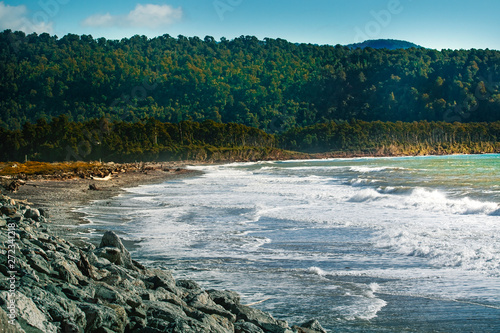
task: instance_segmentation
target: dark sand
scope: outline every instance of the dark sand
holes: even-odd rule
[[[184,177],[196,176],[200,172],[183,169],[178,170],[179,163],[164,165],[170,168],[170,172],[161,169],[149,170],[145,172],[138,171],[121,173],[113,176],[110,180],[73,179],[65,180],[29,180],[14,193],[2,189],[2,193],[16,200],[21,200],[35,208],[42,208],[49,213],[47,228],[51,234],[60,236],[70,241],[76,242],[81,239],[75,235],[78,231],[78,225],[85,224],[84,214],[75,211],[75,209],[87,206],[91,201],[109,199],[125,192],[123,189],[146,184],[153,184]],[[99,190],[90,190],[89,185],[95,185]],[[124,244],[128,247],[133,244]]]

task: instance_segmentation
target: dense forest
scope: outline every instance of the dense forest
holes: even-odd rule
[[[36,123],[40,119],[50,122],[64,113],[70,122],[82,123],[94,119],[108,118],[112,123],[121,121],[139,123],[141,119],[151,117],[163,122],[173,123],[212,120],[218,123],[238,123],[257,128],[269,133],[283,133],[293,128],[356,119],[367,121],[401,121],[490,122],[500,120],[500,52],[489,50],[435,50],[419,48],[388,50],[295,44],[281,39],[258,39],[247,35],[233,40],[179,36],[175,38],[167,35],[149,39],[142,35],[120,40],[95,39],[91,36],[69,34],[61,38],[47,34],[26,34],[7,30],[0,34],[0,127],[11,130],[22,129],[25,122]]]
[[[275,149],[277,138],[258,129],[235,123],[223,124],[208,120],[201,123],[189,121],[183,121],[179,123],[163,123],[150,117],[134,123],[119,121],[111,122],[105,118],[79,122],[70,122],[67,116],[62,115],[49,122],[42,118],[34,124],[26,122],[21,130],[11,130],[0,128],[0,161],[22,161],[26,160],[45,161],[91,161],[96,160],[120,162],[128,162],[140,160],[160,160],[164,161],[175,160],[248,160],[278,158],[282,151]]]
[[[383,49],[394,50],[399,49],[422,48],[422,46],[417,45],[413,43],[407,41],[388,39],[379,39],[375,40],[367,40],[363,42],[359,43],[352,44],[346,45],[349,47],[354,49],[358,48],[365,49],[363,48]]]
[[[452,123],[423,121],[410,123],[353,120],[318,124],[303,128],[295,128],[278,135],[268,134],[262,130],[235,123],[224,124],[209,120],[202,122],[184,121],[177,123],[164,123],[152,118],[145,118],[137,122],[111,121],[104,118],[80,122],[70,122],[67,116],[62,115],[48,122],[43,118],[34,123],[25,123],[21,130],[9,130],[0,127],[0,161],[93,161],[97,160],[118,162],[186,160],[209,161],[241,161],[338,156],[384,156],[463,153],[487,153],[500,152],[500,122],[484,123]],[[324,155],[308,155],[315,153],[328,153]]]
[[[430,122],[424,121],[408,123],[400,122],[384,122],[378,121],[368,122],[357,120],[353,120],[349,122],[332,122],[313,125],[308,127],[292,129],[278,137],[282,148],[312,153],[319,153],[330,152],[373,155],[378,156],[407,155],[419,155],[467,153],[500,153],[500,121],[488,123],[462,123]]]

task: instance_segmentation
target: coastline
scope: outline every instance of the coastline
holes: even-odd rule
[[[110,199],[125,192],[125,188],[158,183],[176,179],[198,175],[198,171],[184,169],[184,162],[158,164],[148,163],[147,171],[135,170],[114,175],[108,180],[100,180],[76,178],[64,179],[29,179],[15,192],[2,191],[2,193],[18,201],[41,208],[47,212],[50,229],[53,234],[76,242],[80,239],[74,236],[74,231],[79,225],[89,223],[84,220],[85,214],[77,212],[76,209],[84,207],[93,201]],[[91,190],[89,186],[95,186],[96,190]]]
[[[270,314],[241,303],[238,293],[226,290],[203,290],[195,281],[175,279],[169,270],[158,268],[148,268],[133,259],[119,237],[112,231],[105,231],[99,245],[88,244],[81,246],[54,235],[48,229],[46,212],[1,194],[0,201],[0,316],[0,331],[8,333],[60,333],[126,333],[162,333],[212,332],[217,333],[326,333],[317,320],[310,320],[299,326],[289,326],[288,322],[276,319]]]
[[[180,164],[164,164],[160,167],[141,171],[127,172],[119,174],[107,181],[87,179],[47,180],[28,180],[25,185],[21,187],[17,193],[7,193],[8,197],[17,198],[18,205],[23,206],[27,201],[31,207],[47,209],[50,215],[49,222],[44,222],[40,229],[47,235],[58,236],[67,240],[71,235],[70,231],[74,231],[81,223],[85,223],[82,219],[83,214],[74,211],[74,207],[81,207],[95,200],[106,200],[125,192],[123,188],[133,187],[145,184],[153,184],[180,178],[196,176],[198,171],[178,169],[183,165],[204,164],[190,161]],[[87,242],[80,242],[78,246],[88,252],[92,247],[100,246],[93,237],[93,245]],[[99,190],[90,190],[89,185],[97,185]],[[36,233],[30,232],[32,239],[40,238]],[[101,236],[105,230],[101,229],[95,234]],[[126,248],[133,245],[122,241]],[[74,238],[73,244],[78,244],[78,239]],[[174,292],[181,290],[172,287]],[[297,332],[309,332],[304,329]],[[38,251],[36,247],[31,251]],[[0,324],[2,318],[0,310]],[[71,226],[69,222],[75,223]],[[21,232],[25,232],[21,227]],[[2,303],[0,298],[0,307]],[[0,223],[2,218],[0,215]]]
[[[200,175],[200,171],[186,169],[186,166],[195,165],[222,164],[236,162],[254,162],[250,160],[237,160],[203,161],[197,161],[151,162],[141,163],[141,167],[129,171],[113,174],[109,180],[98,180],[74,176],[72,177],[32,177],[27,179],[24,185],[20,186],[18,190],[13,192],[6,189],[0,186],[0,193],[28,204],[32,204],[40,208],[47,210],[50,215],[49,222],[59,236],[72,237],[69,233],[76,226],[88,223],[84,219],[84,214],[76,211],[77,208],[84,207],[93,201],[110,199],[126,192],[124,189],[145,185],[159,183],[175,179]],[[432,156],[497,154],[495,153],[473,153],[469,154],[455,153],[448,154],[444,153],[424,155],[398,154],[378,154],[337,152],[319,153],[311,154],[303,153],[285,158],[269,159],[264,161],[300,160],[344,159],[359,158],[383,158]],[[90,190],[91,185],[96,186],[97,190]],[[123,164],[111,163],[118,168]],[[11,179],[19,178],[19,174]]]
[[[9,191],[0,186],[0,192],[16,200],[31,204],[48,211],[50,224],[57,235],[71,238],[77,240],[69,233],[79,225],[89,223],[84,220],[85,214],[77,212],[76,209],[84,207],[93,201],[110,199],[126,192],[124,189],[145,185],[159,183],[175,179],[200,175],[200,171],[185,169],[190,165],[221,164],[235,162],[253,162],[244,160],[198,161],[155,162],[141,163],[142,167],[129,171],[115,174],[108,180],[96,180],[74,176],[69,178],[59,177],[31,177],[15,192]],[[383,158],[457,155],[464,155],[459,153],[446,154],[446,153],[425,155],[391,154],[341,153],[336,152],[311,154],[303,153],[288,158],[269,159],[269,161],[292,160],[350,159],[355,158]],[[489,153],[474,153],[465,155],[480,155]],[[96,186],[97,190],[90,190],[91,185]],[[111,163],[119,168],[122,164]],[[12,179],[20,178],[18,175]]]
[[[169,270],[144,266],[132,258],[125,243],[113,231],[104,231],[99,245],[82,241],[72,233],[83,221],[83,215],[73,210],[95,200],[105,200],[125,192],[124,188],[156,183],[201,174],[197,171],[182,169],[179,164],[169,164],[169,168],[153,168],[140,172],[125,172],[107,180],[83,179],[49,180],[29,180],[15,193],[7,193],[0,196],[0,281],[0,326],[4,332],[69,332],[73,333],[94,332],[170,332],[263,333],[268,332],[291,333],[326,333],[317,320],[310,320],[298,326],[274,318],[270,314],[240,303],[240,297],[237,293],[226,290],[203,290],[195,281],[175,279]]]

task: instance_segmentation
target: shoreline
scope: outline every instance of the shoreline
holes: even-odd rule
[[[237,162],[254,162],[241,160],[212,162],[192,160],[188,161],[160,162],[142,162],[142,169],[138,169],[115,174],[108,180],[80,178],[75,175],[70,178],[63,178],[51,177],[47,179],[39,176],[30,178],[15,192],[10,191],[0,186],[0,193],[27,204],[31,204],[46,210],[50,216],[48,220],[53,230],[58,236],[69,237],[74,241],[79,239],[69,232],[81,225],[89,223],[84,220],[85,214],[75,210],[86,207],[90,202],[110,199],[127,192],[123,189],[144,185],[161,183],[171,180],[195,176],[203,173],[199,171],[186,169],[187,166],[200,165],[223,164]],[[327,153],[305,154],[289,159],[271,159],[262,161],[296,161],[368,158],[385,158],[464,155],[483,155],[481,154],[432,154],[428,155],[378,154],[336,153]],[[90,189],[91,185],[96,186],[97,190]],[[112,163],[118,167],[125,164]],[[11,179],[19,178],[18,174]]]
[[[190,332],[237,333],[247,332],[258,333],[270,332],[283,333],[326,333],[318,321],[313,319],[298,326],[294,325],[290,327],[288,322],[276,319],[270,314],[243,304],[240,295],[229,290],[202,289],[199,284],[191,280],[175,279],[170,271],[162,268],[149,268],[134,260],[117,235],[111,231],[104,232],[99,245],[87,244],[81,246],[49,232],[46,211],[1,194],[0,199],[0,323],[1,331],[11,333],[34,332],[57,333],[61,332],[74,333],[121,333],[164,332],[169,333]]]
[[[148,267],[134,260],[127,248],[133,246],[132,242],[126,242],[112,231],[98,230],[98,243],[83,240],[74,233],[83,222],[83,214],[74,210],[96,200],[106,200],[125,192],[124,188],[163,182],[203,174],[199,171],[183,169],[187,165],[169,164],[169,169],[150,168],[145,172],[126,172],[107,180],[83,179],[48,180],[29,180],[15,192],[0,195],[0,281],[0,326],[12,333],[31,332],[51,332],[91,333],[114,332],[122,333],[159,332],[194,332],[239,333],[243,332],[326,333],[318,321],[313,319],[299,325],[292,325],[285,321],[276,319],[270,314],[240,303],[240,296],[236,292],[225,290],[205,290],[195,281],[174,278],[170,270],[159,267]],[[11,257],[11,243],[15,244],[13,264],[8,264],[6,259]],[[90,185],[96,185],[97,189],[91,190]]]
[[[83,222],[83,214],[74,210],[96,200],[106,200],[125,192],[124,188],[163,182],[203,174],[199,171],[182,169],[187,163],[181,165],[176,163],[158,168],[148,166],[146,171],[120,173],[106,180],[86,179],[44,180],[28,180],[14,193],[0,195],[0,304],[0,327],[10,333],[33,332],[51,332],[91,333],[114,332],[120,333],[165,332],[263,333],[267,332],[292,333],[326,333],[319,322],[313,319],[298,325],[292,325],[285,321],[276,319],[270,314],[240,303],[241,297],[236,292],[225,290],[205,290],[195,281],[174,278],[170,270],[154,267],[146,267],[132,258],[128,249],[133,244],[126,244],[114,231],[98,230],[100,243],[84,241],[74,233]]]
[[[160,183],[172,180],[195,176],[202,173],[198,171],[185,169],[186,163],[177,162],[173,163],[161,163],[162,168],[152,167],[159,164],[147,163],[148,171],[129,171],[115,175],[107,180],[83,179],[79,178],[61,179],[28,179],[16,192],[11,192],[4,189],[0,192],[17,201],[43,209],[47,214],[48,225],[50,229],[50,233],[74,242],[84,242],[83,238],[76,235],[79,226],[90,223],[85,219],[85,214],[77,211],[77,209],[87,207],[92,201],[106,200],[111,199],[121,194],[126,193],[125,189],[144,185]],[[95,189],[90,188],[95,185]]]
[[[94,243],[97,239],[93,238],[91,243],[85,241],[75,235],[79,225],[86,224],[83,219],[84,213],[75,212],[75,208],[84,207],[94,200],[106,200],[127,192],[123,189],[148,184],[153,184],[188,177],[195,177],[203,173],[201,171],[181,169],[179,168],[194,165],[204,165],[209,163],[198,163],[192,161],[176,164],[161,164],[169,167],[167,168],[148,169],[146,172],[142,171],[126,172],[118,175],[108,180],[76,179],[58,180],[28,180],[25,185],[20,187],[17,193],[1,192],[23,204],[27,203],[34,208],[46,209],[50,216],[40,229],[47,234],[69,240],[81,248],[89,249],[93,246],[99,248],[99,244]],[[136,243],[122,240],[123,244],[128,250]],[[94,183],[100,190],[90,190],[89,186]],[[101,236],[105,228],[99,228],[95,234]],[[30,233],[35,240],[39,237],[36,233]],[[451,155],[471,155],[469,154],[447,154]],[[389,158],[394,158],[400,156],[385,156]],[[304,329],[297,332],[306,332]],[[377,156],[370,156],[376,158],[381,158]]]

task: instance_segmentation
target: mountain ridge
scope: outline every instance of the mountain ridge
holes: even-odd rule
[[[400,49],[421,48],[425,48],[421,46],[404,40],[388,39],[376,39],[374,40],[367,40],[360,43],[355,43],[347,45],[346,46],[353,49],[359,48],[363,49],[368,47],[376,49],[384,49],[393,50]]]

